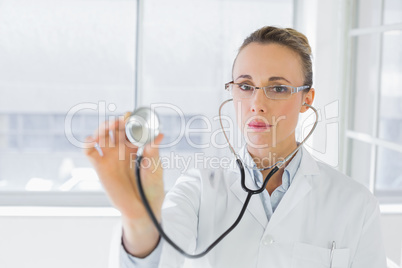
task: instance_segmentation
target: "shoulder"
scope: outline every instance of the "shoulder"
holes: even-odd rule
[[[193,198],[201,199],[208,202],[215,194],[223,197],[228,195],[232,192],[230,190],[234,183],[238,182],[240,185],[239,177],[240,179],[240,174],[236,168],[230,167],[224,168],[195,168],[187,170],[187,171],[179,176],[174,185],[169,191],[167,195],[181,195],[190,196]]]
[[[201,185],[201,178],[204,176],[202,170],[198,169],[190,169],[184,173],[179,176],[176,180],[172,188],[168,191],[167,195],[182,193],[190,193],[197,194]]]
[[[319,179],[331,185],[335,189],[339,188],[345,191],[351,191],[356,194],[356,193],[360,193],[366,195],[372,196],[372,194],[364,185],[352,178],[325,163],[315,160],[317,164],[320,173],[318,176]]]
[[[378,202],[374,195],[361,183],[339,171],[327,164],[314,159],[308,151],[304,149],[303,152],[303,159],[304,171],[307,175],[309,173],[308,169],[311,168],[311,182],[313,187],[330,196],[338,196],[338,202],[342,203],[343,201],[346,203],[355,202],[360,204],[364,203],[373,206],[377,206]]]

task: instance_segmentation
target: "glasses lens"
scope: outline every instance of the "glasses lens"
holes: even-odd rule
[[[265,88],[265,92],[267,97],[271,99],[286,99],[290,97],[291,95],[291,90],[292,88],[287,86],[281,85],[277,85],[279,86],[270,86]]]
[[[246,98],[251,98],[251,95],[252,97],[254,91],[254,87],[251,86],[246,84],[231,84],[231,91],[233,98],[241,98],[239,99]]]

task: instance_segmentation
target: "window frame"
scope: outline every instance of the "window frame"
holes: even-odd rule
[[[4,191],[0,193],[0,207],[10,206],[19,207],[29,206],[30,207],[111,207],[112,205],[104,191],[96,192],[82,191],[78,192],[46,191]],[[134,107],[139,107],[141,104],[141,91],[137,89],[143,88],[142,78],[142,60],[143,40],[143,33],[144,29],[143,25],[144,7],[144,0],[136,0],[136,24],[135,31],[136,41],[135,54],[134,91]],[[299,0],[293,0],[293,25],[296,26],[296,21],[301,12],[297,10]]]
[[[69,192],[57,191],[0,191],[0,207],[22,207],[26,206],[33,207],[112,207],[111,203],[104,191],[79,191],[75,192],[73,191]],[[142,13],[140,9],[142,0],[133,0],[136,7],[136,25],[134,28],[136,32],[135,35],[136,40],[135,41],[136,45],[134,54],[135,58],[134,64],[135,64],[134,78],[135,83],[133,88],[135,97],[134,102],[137,108],[139,81],[138,83],[139,71],[139,59],[140,53],[139,42],[141,23],[140,17]],[[9,131],[0,132],[0,134],[7,134]]]
[[[368,188],[378,199],[381,204],[402,204],[402,190],[376,190],[378,162],[378,153],[381,148],[391,150],[402,153],[402,144],[385,140],[379,138],[380,114],[381,90],[381,75],[383,59],[383,52],[382,54],[384,34],[389,31],[402,31],[402,23],[390,24],[384,24],[385,0],[379,0],[381,5],[380,16],[381,25],[377,26],[359,27],[356,21],[354,26],[353,21],[349,21],[347,26],[346,49],[346,60],[344,66],[345,70],[344,77],[344,91],[343,93],[345,105],[344,114],[344,134],[342,171],[350,176],[353,162],[351,143],[354,141],[358,141],[370,146],[370,162],[366,164],[370,165],[369,173],[369,183]],[[355,115],[353,109],[355,103],[354,96],[356,91],[355,84],[355,78],[357,67],[357,57],[354,56],[353,51],[357,48],[354,39],[369,35],[379,35],[379,45],[378,49],[379,55],[379,60],[376,66],[376,84],[375,88],[373,113],[374,115],[372,128],[370,134],[357,131],[352,129],[350,122]],[[357,18],[359,14],[358,0],[353,0],[350,4],[349,8],[346,12],[350,18]]]

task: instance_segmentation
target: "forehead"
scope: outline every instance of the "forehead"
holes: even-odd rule
[[[250,75],[255,80],[266,80],[273,76],[283,77],[290,81],[293,84],[299,84],[303,83],[303,71],[300,57],[296,52],[285,46],[273,43],[269,44],[251,43],[242,49],[237,56],[233,69],[233,78],[235,79],[241,75]]]

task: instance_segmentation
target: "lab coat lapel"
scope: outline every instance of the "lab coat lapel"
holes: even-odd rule
[[[247,209],[253,216],[262,226],[264,228],[266,227],[268,222],[266,214],[263,205],[259,196],[257,195],[252,196],[248,205]],[[243,205],[245,201],[247,196],[247,192],[242,189],[241,185],[240,172],[235,172],[231,173],[238,178],[234,180],[234,181],[230,187],[230,189],[237,198],[238,198],[242,205]],[[245,169],[245,180],[247,186],[253,185],[253,182],[248,171]]]
[[[294,179],[291,185],[279,204],[277,208],[273,214],[266,230],[269,231],[276,227],[302,200],[304,198],[305,198],[312,189],[312,176],[319,174],[319,170],[317,165],[315,161],[312,157],[307,150],[302,147],[303,153],[300,165],[298,170],[295,175]]]

